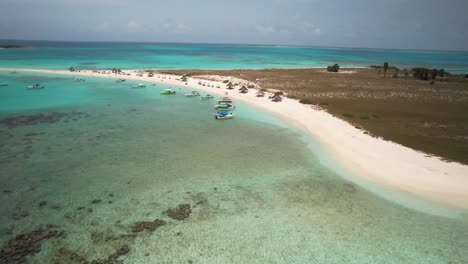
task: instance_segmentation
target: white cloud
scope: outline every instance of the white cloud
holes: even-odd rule
[[[142,32],[145,31],[143,25],[133,20],[130,20],[127,24],[127,30],[132,33]]]
[[[257,33],[264,35],[268,35],[276,32],[275,28],[272,26],[262,25],[258,25],[256,28]]]

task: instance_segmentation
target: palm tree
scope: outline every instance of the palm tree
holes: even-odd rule
[[[439,72],[437,69],[433,69],[431,72],[431,76],[432,80],[435,80]]]
[[[440,69],[438,72],[438,74],[441,78],[441,80],[444,76],[445,75],[448,73],[443,69]]]

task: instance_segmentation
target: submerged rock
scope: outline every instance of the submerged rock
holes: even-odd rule
[[[103,200],[99,199],[95,199],[91,201],[92,204],[96,204],[101,202]]]
[[[117,259],[120,257],[129,253],[130,252],[130,248],[128,245],[124,245],[119,248],[116,251],[105,258],[101,259],[97,259],[90,261],[89,261],[83,256],[66,248],[60,248],[57,253],[56,257],[61,259],[66,258],[74,263],[87,264],[107,264],[122,263]],[[62,260],[57,260],[56,263],[61,263],[64,261]],[[67,264],[70,261],[66,261]]]
[[[41,248],[41,244],[45,239],[61,237],[64,233],[63,231],[46,229],[38,229],[29,233],[20,235],[2,245],[0,252],[0,263],[10,263],[15,264],[24,263],[28,255],[34,254],[40,252]]]
[[[191,212],[191,208],[190,204],[179,204],[177,208],[171,209],[166,210],[164,213],[171,218],[177,220],[183,220],[189,217],[192,211]]]
[[[23,126],[34,125],[44,123],[55,123],[60,121],[75,120],[75,121],[80,118],[90,116],[86,113],[73,111],[73,112],[64,113],[56,112],[49,113],[45,114],[39,114],[25,115],[13,116],[0,119],[0,124],[10,129],[15,128],[19,126]],[[25,135],[26,137],[40,135],[39,133],[30,133]]]
[[[155,221],[140,221],[135,223],[132,227],[132,232],[140,232],[145,230],[154,231],[161,226],[165,225],[166,223],[166,221],[158,219],[153,220]]]

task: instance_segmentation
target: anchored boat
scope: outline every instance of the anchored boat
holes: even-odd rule
[[[8,86],[8,83],[0,83],[0,86]]]
[[[26,87],[29,89],[43,89],[45,86],[41,84],[35,84],[30,86]]]
[[[235,108],[236,107],[230,104],[217,104],[219,105],[215,105],[214,108],[218,110],[234,110]]]
[[[136,85],[132,85],[132,88],[144,88],[147,86],[144,84],[140,84],[142,83]]]
[[[220,111],[215,114],[215,119],[219,120],[230,119],[234,118],[235,114],[224,111]]]
[[[215,98],[211,95],[207,94],[207,95],[201,97],[202,99],[203,100],[207,100]]]
[[[171,89],[166,89],[160,92],[162,93],[159,94],[165,95],[169,95],[176,94],[176,91],[175,91]]]
[[[197,91],[193,91],[190,93],[184,94],[184,96],[189,97],[200,96],[200,95]]]
[[[220,104],[227,103],[225,104],[230,104],[232,103],[232,99],[231,99],[228,97],[223,97],[222,99],[218,100],[218,103]]]

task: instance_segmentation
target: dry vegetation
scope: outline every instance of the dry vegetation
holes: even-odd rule
[[[217,70],[165,71],[171,73],[194,75],[210,75],[233,76],[254,82],[263,88],[281,90],[286,92],[289,97],[300,99],[304,103],[319,105],[334,115],[344,119],[370,132],[370,133],[415,149],[439,156],[445,159],[468,164],[468,81],[463,76],[455,75],[436,80],[433,85],[428,81],[416,80],[410,76],[406,79],[401,71],[398,78],[392,78],[393,70],[389,70],[386,78],[378,75],[379,69],[341,69],[339,73],[330,73],[323,69],[267,69],[263,70]]]

